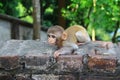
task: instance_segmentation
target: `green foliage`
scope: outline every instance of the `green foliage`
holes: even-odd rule
[[[78,24],[84,26],[88,31],[91,36],[92,36],[92,32],[93,28],[95,31],[97,41],[98,40],[102,40],[109,41],[111,40],[113,35],[110,34],[114,32],[119,25],[120,27],[120,24],[117,24],[118,22],[120,23],[120,0],[65,0],[66,6],[66,7],[61,10],[62,14],[62,15],[66,20],[67,24],[65,25],[69,26],[74,24]],[[32,5],[32,0],[0,0],[0,13],[5,14],[11,15],[12,16],[17,17],[21,19],[32,23],[33,22],[32,15],[32,10],[33,12]],[[42,25],[47,27],[56,24],[58,24],[58,4],[57,0],[41,0],[41,17]],[[116,36],[120,36],[120,33],[116,34],[115,38],[117,39],[119,38]]]
[[[0,7],[2,10],[0,10],[0,12],[4,14],[8,14],[13,16],[13,15],[17,17],[17,15],[19,12],[20,11],[15,9],[17,8],[15,8],[18,4],[18,2],[16,2],[20,0],[12,0],[13,1],[5,0],[1,0],[0,2],[1,6]]]
[[[28,16],[22,18],[20,19],[28,22],[30,23],[33,23],[33,17],[28,15]]]
[[[42,5],[41,9],[42,7],[41,12],[43,21],[42,19],[42,25],[46,27],[49,27],[55,24],[57,24],[57,20],[56,20],[58,16],[58,12],[57,14],[58,10],[57,0],[41,0],[41,7]]]
[[[12,1],[6,0],[0,0],[0,13],[10,15],[21,19],[32,23],[33,21],[33,20],[31,16],[32,11],[31,6],[32,6],[31,1],[32,0],[10,0]]]
[[[120,21],[120,0],[71,0],[71,4],[66,7],[67,8],[62,9],[62,14],[65,18],[71,22],[70,26],[71,25],[75,24],[79,24],[87,28],[88,28],[88,30],[91,36],[92,32],[92,29],[95,29],[96,33],[96,38],[100,40],[104,40],[106,41],[111,40],[112,36],[109,34],[115,31],[116,26],[120,26],[115,24],[119,21]]]

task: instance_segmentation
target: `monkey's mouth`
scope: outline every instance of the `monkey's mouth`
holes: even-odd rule
[[[51,45],[55,45],[57,43],[50,41],[47,42]]]

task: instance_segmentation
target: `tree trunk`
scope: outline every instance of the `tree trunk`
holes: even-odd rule
[[[66,22],[63,16],[62,17],[61,9],[65,7],[65,0],[58,0],[58,24],[63,27],[65,28],[66,24]]]
[[[40,30],[41,28],[40,24],[41,20],[39,19],[41,19],[40,12],[40,0],[32,0],[33,6],[33,39],[35,40],[40,39]]]
[[[116,41],[116,35],[119,28],[120,22],[119,24],[119,20],[116,25],[116,26],[113,37],[112,38],[112,42],[115,43]]]

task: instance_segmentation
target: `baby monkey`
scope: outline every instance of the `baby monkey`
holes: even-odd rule
[[[48,43],[52,45],[55,45],[59,48],[57,49],[59,50],[55,51],[54,56],[56,58],[60,55],[65,54],[69,54],[73,53],[74,50],[78,49],[78,45],[84,44],[85,43],[91,41],[91,40],[85,28],[81,26],[77,25],[72,26],[68,28],[65,30],[60,26],[56,25],[54,26],[49,28],[47,32],[48,36]]]

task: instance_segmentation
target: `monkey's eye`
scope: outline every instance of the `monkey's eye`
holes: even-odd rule
[[[56,36],[54,35],[47,35],[49,36],[47,37],[56,38]]]
[[[49,37],[50,37],[50,35],[46,35]]]
[[[56,36],[55,35],[51,35],[52,38],[56,38]]]

